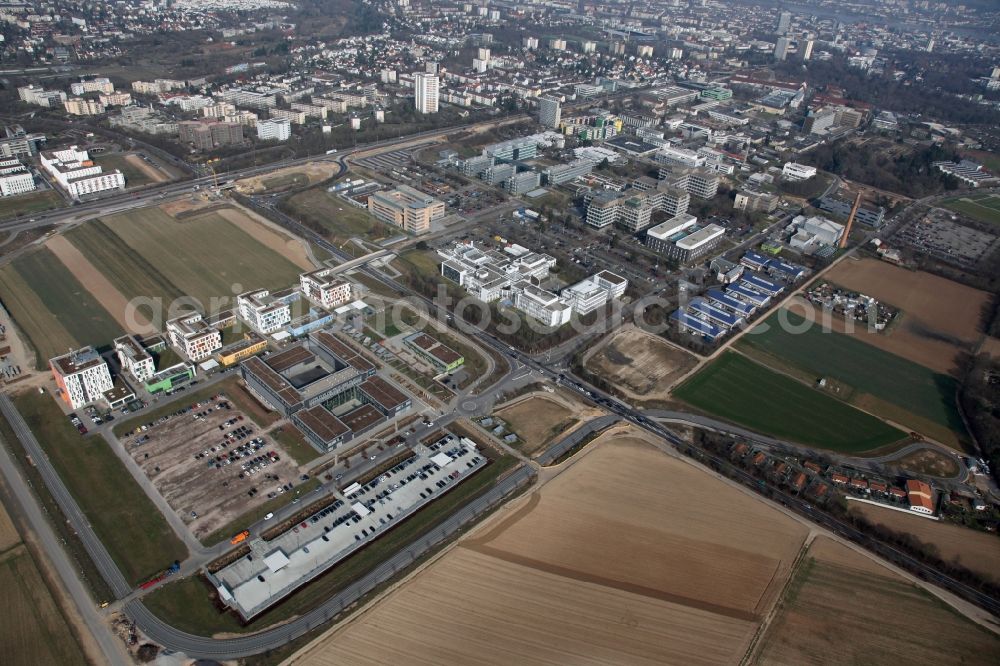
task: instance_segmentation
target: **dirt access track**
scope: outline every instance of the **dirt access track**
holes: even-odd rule
[[[239,192],[257,194],[266,192],[270,189],[266,183],[272,183],[270,187],[276,190],[287,189],[286,185],[277,188],[273,183],[284,182],[292,183],[295,176],[304,176],[309,185],[314,185],[330,178],[339,172],[340,168],[339,163],[332,161],[319,161],[279,170],[263,175],[237,181],[235,185]],[[302,186],[307,184],[302,182]]]
[[[622,429],[598,439],[578,456],[563,464],[561,473],[533,494],[514,501],[455,547],[381,599],[289,660],[298,665],[369,664],[569,663],[576,664],[736,664],[747,650],[763,616],[771,609],[809,533],[807,527],[700,470],[653,447],[635,430]]]
[[[131,165],[145,174],[155,183],[161,183],[173,180],[170,176],[137,155],[133,154],[127,154],[124,159]]]
[[[641,403],[645,400],[668,400],[670,391],[674,383],[684,376],[696,363],[696,359],[690,354],[672,345],[661,338],[631,326],[611,334],[583,360],[585,368],[610,382],[634,401]]]
[[[844,260],[826,272],[825,279],[848,289],[863,293],[902,310],[902,320],[885,333],[870,335],[859,325],[853,334],[870,344],[940,372],[951,374],[956,372],[955,358],[961,352],[974,348],[983,337],[980,327],[982,311],[991,298],[991,294],[925,272],[913,271],[874,259]]]

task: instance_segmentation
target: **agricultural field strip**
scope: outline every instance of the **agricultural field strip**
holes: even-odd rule
[[[232,305],[233,295],[254,288],[280,289],[296,284],[300,270],[284,257],[264,246],[217,213],[211,212],[181,221],[175,220],[156,208],[147,208],[106,219],[107,225],[142,257],[164,275],[182,292],[207,308],[211,303]]]
[[[759,349],[814,374],[816,378],[831,377],[860,391],[865,392],[960,432],[965,432],[954,401],[958,383],[951,377],[934,372],[918,364],[867,344],[861,339],[833,331],[825,332],[815,325],[803,331],[789,332],[777,323],[773,314],[742,338],[740,344]],[[789,322],[794,328],[799,326],[806,320],[793,312],[785,311]]]
[[[674,396],[704,411],[765,434],[823,448],[849,453],[859,453],[899,441],[905,434],[875,418],[786,376],[777,373],[735,352],[726,352],[676,389]]]

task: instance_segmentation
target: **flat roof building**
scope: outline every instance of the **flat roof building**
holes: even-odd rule
[[[155,366],[153,357],[134,335],[125,335],[114,340],[114,345],[121,368],[127,372],[138,381],[145,381],[155,373]]]
[[[259,333],[266,335],[280,330],[291,321],[291,309],[287,302],[275,298],[269,290],[261,289],[242,293],[237,296],[237,307],[240,317]]]
[[[352,296],[352,290],[351,283],[336,276],[334,269],[326,268],[306,273],[300,274],[300,287],[303,294],[311,301],[327,309],[335,308],[350,301]]]
[[[43,151],[39,153],[41,166],[56,180],[56,182],[74,198],[78,198],[103,191],[125,188],[125,178],[121,171],[117,170],[106,172],[91,160],[87,151],[78,150],[75,145],[68,148],[51,151]]]
[[[191,361],[197,362],[209,358],[212,353],[222,348],[221,331],[207,322],[200,313],[191,313],[173,319],[166,322],[167,333],[172,345],[183,352]]]
[[[103,398],[105,392],[112,390],[113,383],[107,363],[93,347],[87,346],[64,355],[53,358],[48,362],[59,391],[59,397],[73,409],[77,409]]]
[[[445,204],[431,196],[405,185],[399,185],[393,191],[376,192],[368,196],[368,211],[379,220],[415,235],[419,235],[429,232],[431,223],[443,217],[445,212]]]

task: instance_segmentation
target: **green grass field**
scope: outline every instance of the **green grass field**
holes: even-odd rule
[[[831,331],[825,333],[818,324],[802,332],[788,332],[776,323],[776,316],[771,316],[762,325],[755,328],[741,339],[740,344],[755,348],[786,361],[814,375],[816,379],[823,377],[830,378],[895,405],[946,427],[957,433],[964,433],[965,429],[955,403],[957,383],[953,378],[872,346],[852,336]],[[786,312],[789,324],[797,328],[805,320],[797,314]]]
[[[24,545],[18,545],[0,555],[0,602],[4,611],[0,618],[0,643],[3,663],[8,666],[34,666],[39,664],[84,665],[88,663],[81,648],[34,561]]]
[[[216,213],[211,212],[178,222],[154,206],[124,213],[105,219],[106,225],[137,253],[139,257],[184,294],[194,299],[207,311],[233,307],[235,294],[254,288],[283,289],[297,282],[300,271],[292,262],[268,248]]]
[[[143,170],[137,167],[127,160],[125,155],[117,154],[99,155],[94,156],[94,161],[106,171],[120,170],[125,178],[126,188],[138,187],[152,183],[153,179],[148,176]]]
[[[706,412],[762,433],[812,446],[848,453],[859,453],[880,447],[902,439],[906,434],[873,417],[733,352],[727,352],[674,391],[674,396]]]
[[[353,237],[358,237],[371,239],[381,234],[377,227],[385,225],[377,225],[375,220],[364,210],[356,208],[332,195],[320,187],[307,190],[290,197],[287,202],[294,216],[305,221],[321,225],[326,231],[332,241],[343,242]]]
[[[942,203],[945,208],[958,212],[979,221],[996,224],[1000,224],[1000,196],[992,194],[969,194],[969,195],[948,199]]]
[[[217,632],[246,633],[256,631],[302,613],[362,576],[492,486],[501,475],[518,463],[514,457],[505,456],[480,471],[460,485],[403,522],[367,547],[339,563],[325,574],[289,597],[279,605],[264,613],[248,626],[243,626],[232,613],[220,613],[208,596],[213,592],[199,576],[170,582],[155,590],[145,598],[146,607],[176,628],[199,635],[211,635]]]
[[[23,255],[0,269],[0,294],[14,319],[30,339],[38,354],[38,367],[46,367],[49,358],[65,352],[70,348],[86,345],[109,346],[113,338],[122,334],[122,329],[114,319],[49,250],[42,248]]]
[[[175,559],[184,560],[188,555],[185,546],[176,536],[156,507],[139,486],[105,440],[99,436],[81,437],[61,411],[51,395],[31,391],[15,397],[16,406],[36,436],[48,457],[127,580],[137,584],[170,565]]]
[[[309,184],[309,178],[304,174],[296,172],[268,178],[262,180],[261,184],[269,191],[283,190],[292,188],[303,187]]]
[[[63,198],[56,192],[52,190],[44,190],[17,196],[0,198],[0,220],[19,216],[24,216],[58,207],[65,203]]]

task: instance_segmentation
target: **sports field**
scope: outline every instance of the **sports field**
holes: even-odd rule
[[[519,499],[451,551],[407,581],[368,610],[327,634],[287,662],[296,666],[403,663],[410,664],[734,664],[739,662],[760,622],[774,605],[808,532],[806,527],[736,488],[654,448],[629,430],[594,443],[572,466],[530,496]]]
[[[762,638],[759,651],[752,663],[797,666],[803,664],[889,664],[898,662],[903,655],[906,661],[921,664],[995,664],[1000,650],[1000,638],[961,615],[927,592],[859,553],[821,536],[814,542],[787,589],[778,614]]]
[[[965,215],[979,221],[996,224],[1000,224],[1000,195],[988,193],[970,194],[945,200],[942,205],[946,208]]]
[[[112,315],[89,293],[52,252],[43,248],[24,254],[0,269],[0,295],[15,321],[27,335],[38,353],[38,367],[46,367],[49,358],[65,352],[69,349],[85,345],[106,346],[124,331]]]
[[[232,307],[233,295],[252,288],[283,289],[297,282],[300,269],[280,254],[266,247],[216,212],[209,212],[182,220],[176,220],[155,206],[136,210],[106,218],[104,223],[160,275],[165,277],[180,292],[194,299],[207,311],[211,311],[212,298],[221,307]],[[170,288],[164,283],[161,290],[166,291]]]
[[[906,434],[875,418],[786,376],[773,371],[734,352],[728,351],[675,390],[674,396],[708,413],[762,433],[812,446],[848,453],[861,453],[902,439]]]
[[[772,357],[804,370],[813,381],[823,378],[831,378],[860,392],[869,394],[959,433],[965,430],[955,404],[957,381],[951,377],[865,343],[863,339],[832,331],[824,331],[820,324],[804,327],[805,318],[786,310],[783,314],[789,326],[783,326],[776,315],[770,316],[741,339],[740,346],[764,352],[764,362]],[[855,397],[850,391],[837,397],[850,401]]]

